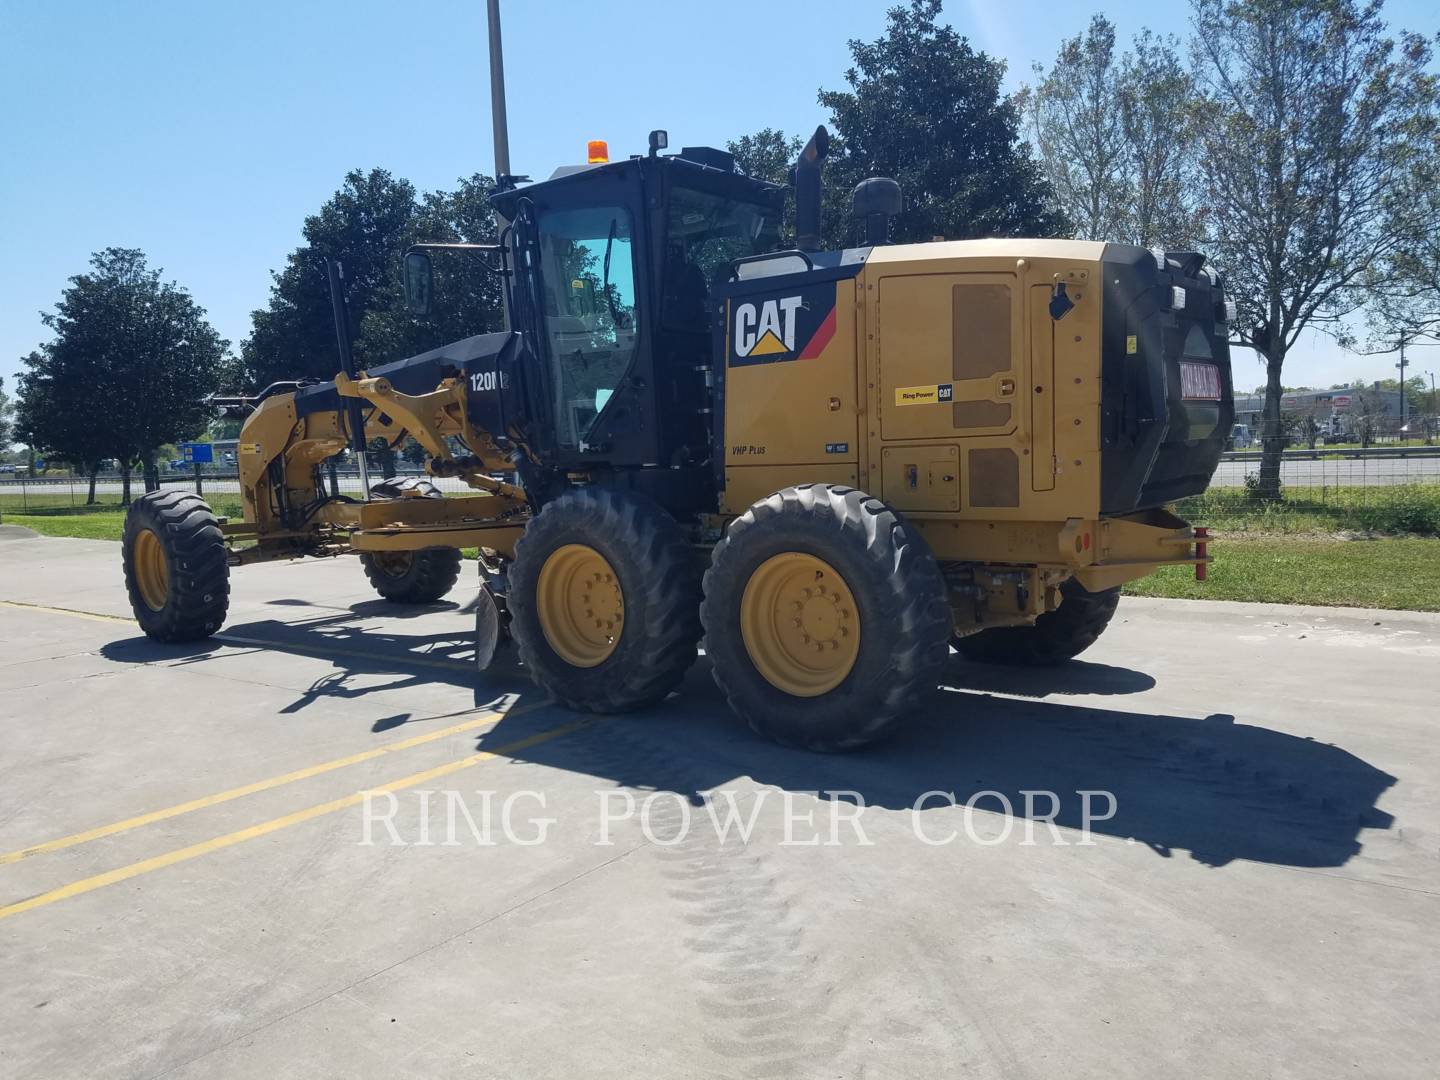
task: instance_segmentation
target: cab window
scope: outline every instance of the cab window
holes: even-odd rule
[[[555,396],[553,404],[559,444],[569,448],[581,448],[598,416],[630,366],[636,347],[636,302],[633,229],[629,212],[621,206],[553,211],[541,215],[539,226],[541,277],[544,287],[544,313]]]
[[[779,241],[780,213],[775,207],[732,199],[702,191],[677,187],[672,190],[668,217],[664,307],[664,322],[667,327],[706,330],[705,304],[715,278],[732,260],[773,250]]]

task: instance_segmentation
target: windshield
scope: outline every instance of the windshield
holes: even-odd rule
[[[680,187],[672,189],[668,218],[665,312],[666,325],[705,328],[705,304],[716,275],[735,259],[771,251],[778,246],[781,214],[779,208]]]

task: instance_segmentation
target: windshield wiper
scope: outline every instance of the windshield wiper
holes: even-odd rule
[[[608,307],[612,317],[612,322],[617,330],[624,328],[617,307],[614,296],[610,288],[610,270],[613,245],[616,238],[618,226],[618,218],[612,218],[608,232],[603,264],[602,290],[606,297]]]

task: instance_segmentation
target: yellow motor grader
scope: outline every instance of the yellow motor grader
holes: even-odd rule
[[[1223,284],[1200,254],[1077,241],[1006,239],[887,245],[901,192],[885,177],[863,181],[852,199],[866,242],[845,250],[819,251],[820,169],[829,139],[819,128],[795,168],[797,247],[777,251],[786,189],[740,174],[729,154],[702,146],[667,154],[664,132],[651,133],[649,154],[564,168],[532,185],[505,176],[491,201],[506,225],[497,245],[421,245],[404,256],[407,302],[418,315],[429,309],[431,255],[460,247],[503,278],[509,326],[366,371],[353,370],[339,269],[331,266],[343,373],[323,385],[282,384],[232,404],[247,414],[237,452],[244,521],[219,521],[195,494],[149,493],[131,508],[124,539],[125,578],[137,620],[158,641],[196,640],[217,631],[226,616],[230,567],[266,560],[357,553],[378,593],[399,603],[435,601],[457,581],[462,547],[480,549],[479,649],[483,664],[507,635],[536,682],[566,706],[607,713],[655,704],[676,688],[702,646],[729,704],[758,731],[784,744],[834,751],[867,743],[898,727],[938,681],[951,644],[971,658],[1027,664],[1061,663],[1093,643],[1114,613],[1121,583],[1179,563],[1204,571],[1206,538],[1166,507],[1206,488],[1234,419]],[[338,496],[326,486],[326,460],[382,438],[395,447],[410,436],[426,449],[430,477],[460,479],[473,493],[449,498],[423,479],[379,482],[364,500]]]

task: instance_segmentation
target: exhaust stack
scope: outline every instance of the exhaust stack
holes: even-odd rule
[[[797,248],[803,251],[819,251],[822,245],[820,235],[822,190],[821,179],[821,166],[828,153],[830,140],[827,129],[823,125],[818,127],[802,151],[794,171],[796,195],[796,216]]]

